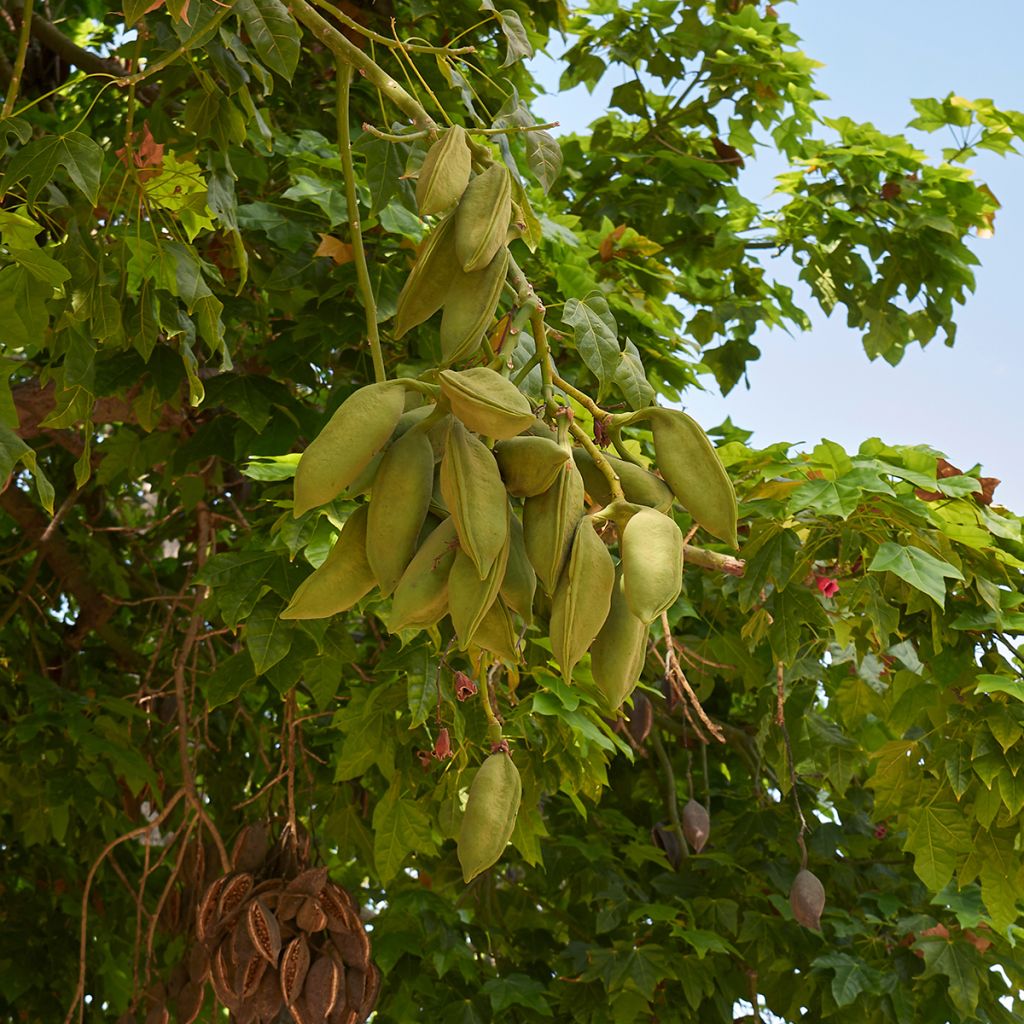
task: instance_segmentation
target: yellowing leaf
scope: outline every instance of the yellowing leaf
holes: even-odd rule
[[[337,266],[353,261],[353,247],[334,236],[323,233],[318,233],[321,240],[314,254],[315,257],[330,257]]]

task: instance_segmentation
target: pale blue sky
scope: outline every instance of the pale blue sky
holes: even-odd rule
[[[984,156],[974,166],[1002,203],[993,238],[972,243],[980,261],[976,291],[960,311],[958,341],[951,350],[937,340],[923,350],[914,344],[898,367],[866,359],[857,334],[846,327],[841,312],[829,320],[815,310],[808,295],[802,303],[813,316],[813,330],[792,338],[776,330],[755,338],[763,357],[749,367],[750,391],[741,383],[724,399],[714,391],[687,394],[686,408],[707,427],[726,418],[755,432],[754,445],[786,440],[808,449],[825,436],[853,449],[866,437],[879,436],[891,443],[930,444],[965,470],[980,461],[984,474],[1002,479],[995,500],[1024,513],[1024,456],[1021,451],[1024,416],[1024,318],[1019,267],[1024,257],[1024,158]],[[857,4],[828,0],[777,4],[802,38],[804,52],[827,65],[819,70],[818,87],[832,98],[823,112],[872,122],[883,131],[900,132],[914,115],[909,97],[942,97],[952,91],[969,98],[990,97],[1000,106],[1024,110],[1024,85],[1019,52],[1024,33],[1024,5],[1008,0],[979,0],[970,4],[948,0],[861,0]],[[591,97],[582,86],[566,95],[541,97],[532,105],[537,116],[562,122],[562,131],[580,131],[604,110],[610,90],[621,81],[611,75]],[[766,196],[777,166],[763,161],[747,170],[741,182],[752,199]],[[950,140],[941,133],[914,139],[933,154]],[[544,81],[556,82],[559,69],[541,57],[535,66]]]

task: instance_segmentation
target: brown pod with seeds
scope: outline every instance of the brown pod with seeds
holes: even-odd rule
[[[684,836],[689,844],[699,854],[706,844],[710,831],[710,817],[704,806],[690,798],[684,807],[682,814],[682,824]]]
[[[287,1005],[291,1005],[301,992],[310,963],[310,953],[308,943],[304,935],[300,935],[291,942],[285,949],[281,959],[280,970],[280,981],[282,998]]]
[[[269,850],[269,829],[265,822],[252,825],[247,825],[241,830],[232,850],[231,859],[234,870],[240,872],[257,872],[261,868]]]
[[[330,1013],[342,993],[343,971],[330,955],[321,955],[312,965],[307,974],[303,990],[305,1002],[313,1020],[319,1022],[324,1020]]]
[[[296,916],[296,923],[300,929],[309,933],[322,931],[327,926],[327,918],[316,897],[307,897]]]
[[[242,905],[253,886],[253,876],[247,872],[230,878],[221,893],[218,904],[218,913],[222,923],[227,922]]]
[[[145,1024],[169,1024],[170,1016],[166,1007],[162,1002],[153,1006],[149,1011],[147,1015]]]
[[[262,900],[256,898],[249,903],[246,920],[249,937],[258,954],[273,966],[277,965],[281,947],[281,938],[279,924],[274,914],[270,912]]]
[[[286,889],[287,893],[301,893],[308,896],[317,896],[327,883],[328,879],[328,869],[324,867],[306,869],[288,883]]]
[[[196,933],[200,942],[212,942],[219,923],[219,904],[220,898],[230,878],[228,875],[214,880],[207,889],[199,905],[196,918]]]
[[[790,901],[795,919],[804,926],[813,930],[820,930],[820,919],[825,903],[825,890],[819,879],[804,867],[798,873],[793,883],[790,893]]]

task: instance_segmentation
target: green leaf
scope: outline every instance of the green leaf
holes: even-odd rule
[[[573,326],[576,347],[585,364],[598,380],[602,392],[614,382],[621,358],[621,354],[617,338],[617,327],[607,301],[599,292],[591,292],[582,300],[573,298],[566,301],[561,322]]]
[[[505,68],[510,66],[520,59],[533,57],[534,51],[518,13],[513,10],[502,10],[494,13],[498,19],[507,44],[506,57],[501,67]]]
[[[374,837],[374,858],[379,877],[385,885],[397,875],[408,855],[413,852],[432,854],[437,851],[432,836],[430,818],[422,806],[415,800],[401,796],[402,786],[400,777],[396,777],[383,797],[375,807],[372,822]]]
[[[49,318],[45,303],[52,293],[52,288],[29,273],[23,266],[10,265],[0,269],[0,342],[9,349],[22,348],[34,350],[40,343],[45,333]]]
[[[879,547],[868,569],[877,572],[887,571],[892,572],[915,588],[930,596],[940,607],[944,607],[946,592],[945,577],[963,581],[962,573],[950,564],[916,547],[887,542]]]
[[[977,694],[989,694],[998,692],[1005,693],[1019,701],[1024,701],[1024,682],[1018,679],[1005,676],[986,674],[982,674],[977,677],[977,684],[974,691]]]
[[[236,7],[249,34],[257,54],[266,65],[290,82],[297,65],[301,46],[301,32],[285,5],[278,0],[237,0]]]
[[[234,701],[248,684],[256,679],[251,658],[247,652],[239,651],[219,664],[214,672],[207,677],[201,685],[210,710]]]
[[[9,476],[19,461],[32,473],[36,486],[37,494],[43,507],[52,515],[54,510],[54,489],[49,480],[38,465],[35,450],[10,429],[0,423],[0,485],[6,484]]]
[[[655,393],[646,376],[639,351],[633,342],[628,337],[624,343],[624,350],[619,356],[619,362],[614,372],[614,381],[632,409],[636,410],[654,404]]]
[[[979,973],[973,948],[966,943],[953,941],[945,938],[928,938],[920,940],[917,944],[924,955],[926,969],[923,978],[941,974],[947,978],[950,998],[959,1011],[967,1018],[973,1018],[979,1002]]]
[[[25,178],[31,178],[31,184],[26,193],[30,203],[35,203],[42,189],[53,177],[58,166],[63,166],[72,182],[94,206],[98,203],[104,151],[91,137],[75,131],[60,136],[49,135],[29,143],[14,154],[0,183],[0,195]]]
[[[561,148],[557,140],[545,130],[525,132],[527,165],[538,181],[543,191],[547,194],[561,171],[563,160]]]
[[[283,598],[289,596],[291,591],[286,564],[281,553],[250,548],[236,552],[225,552],[211,557],[196,578],[196,582],[213,588],[218,606],[226,624],[233,628],[249,616],[260,597],[270,589]]]
[[[246,621],[245,640],[257,674],[262,674],[282,660],[288,653],[291,647],[293,636],[293,626],[279,618],[283,604],[278,598],[268,597],[258,602]]]
[[[908,829],[903,849],[913,854],[915,872],[932,891],[937,891],[944,887],[951,878],[956,866],[958,853],[967,852],[971,849],[971,836],[961,809],[953,805],[927,804],[923,806],[912,807],[908,813]]]

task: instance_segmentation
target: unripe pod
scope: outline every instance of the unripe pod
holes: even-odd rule
[[[674,496],[667,483],[656,475],[631,462],[617,458],[605,452],[604,456],[619,477],[626,501],[667,512],[673,504]],[[573,456],[584,480],[587,492],[595,502],[606,505],[613,501],[608,481],[584,448],[573,448]]]
[[[525,435],[501,441],[493,449],[507,492],[514,497],[531,497],[543,493],[554,483],[559,472],[569,458],[569,451],[554,441],[544,437]]]
[[[512,619],[507,609],[499,597],[493,602],[477,628],[473,638],[473,645],[488,651],[509,662],[515,663],[520,660],[516,648],[516,635]]]
[[[506,279],[510,252],[503,246],[485,267],[467,274],[456,266],[445,300],[440,332],[442,359],[446,366],[470,356],[477,351],[484,334],[493,319]]]
[[[537,583],[536,574],[527,556],[523,536],[523,528],[517,516],[511,514],[509,522],[509,552],[504,579],[501,584],[500,595],[508,607],[515,612],[529,625],[533,620],[533,603]]]
[[[435,625],[448,610],[448,577],[458,546],[454,521],[449,517],[433,530],[423,543],[407,567],[395,589],[391,611],[387,621],[389,632],[395,632],[409,628],[423,628]]]
[[[456,125],[446,131],[442,137],[431,146],[421,166],[416,187],[417,206],[422,217],[443,212],[458,201],[468,186],[471,170],[471,155],[465,130],[462,126]]]
[[[648,632],[647,625],[636,617],[629,609],[622,586],[621,574],[613,587],[609,614],[600,632],[590,649],[592,676],[608,711],[616,710],[630,694],[638,681],[644,665]]]
[[[433,489],[434,455],[430,440],[422,430],[413,429],[403,435],[389,447],[378,469],[373,486],[368,516],[367,543],[367,558],[384,596],[388,596],[394,589],[416,551],[417,542],[427,514]]]
[[[284,619],[311,619],[327,617],[348,610],[366,595],[377,583],[366,556],[368,506],[362,504],[347,520],[339,538],[321,566],[302,582],[280,617]]]
[[[643,508],[629,519],[622,533],[621,544],[622,570],[626,599],[633,614],[646,623],[650,623],[673,604],[678,597],[682,586],[683,538],[678,526],[673,519],[653,509]]]
[[[682,824],[684,836],[691,847],[699,854],[704,847],[710,834],[710,819],[707,810],[699,803],[690,799],[684,807],[682,814]]]
[[[485,267],[505,242],[511,217],[511,178],[505,166],[496,162],[471,180],[463,195],[455,214],[456,224],[456,249],[459,261],[466,273]]]
[[[541,494],[526,499],[523,508],[524,539],[527,553],[541,583],[549,594],[553,594],[567,558],[576,528],[583,515],[584,488],[582,479],[573,462],[567,461],[559,472],[553,485]]]
[[[470,429],[483,436],[502,440],[512,438],[531,426],[535,418],[529,401],[513,383],[488,367],[476,367],[461,371],[443,370],[439,376],[442,392],[448,399],[454,414]]]
[[[825,890],[819,879],[807,869],[801,869],[794,880],[790,893],[790,901],[795,919],[804,926],[813,930],[820,930],[820,919],[825,903]]]
[[[394,339],[399,339],[409,330],[427,320],[440,309],[446,300],[456,266],[454,234],[454,218],[448,217],[439,223],[422,244],[416,260],[398,296],[393,331]]]
[[[615,577],[615,568],[609,551],[594,529],[592,516],[584,516],[577,527],[568,564],[555,591],[550,622],[552,650],[561,667],[565,681],[571,682],[573,668],[591,646],[608,616]]]
[[[521,776],[507,753],[499,752],[489,756],[477,772],[469,791],[465,813],[462,820],[457,846],[458,857],[467,883],[498,860],[505,848],[513,832],[522,794]]]
[[[294,515],[298,517],[310,509],[332,500],[355,480],[380,448],[386,444],[404,411],[405,389],[401,384],[392,381],[368,385],[359,389],[346,399],[300,458],[294,480]]]
[[[509,504],[496,462],[490,450],[457,420],[453,420],[449,430],[445,453],[441,463],[440,484],[444,501],[454,520],[462,550],[472,559],[481,580],[487,576],[495,560],[507,545]]]
[[[509,542],[506,536],[506,543],[484,578],[480,578],[472,561],[461,548],[456,554],[449,577],[448,589],[451,620],[459,640],[460,649],[465,651],[474,639],[475,634],[497,598],[507,565]]]

